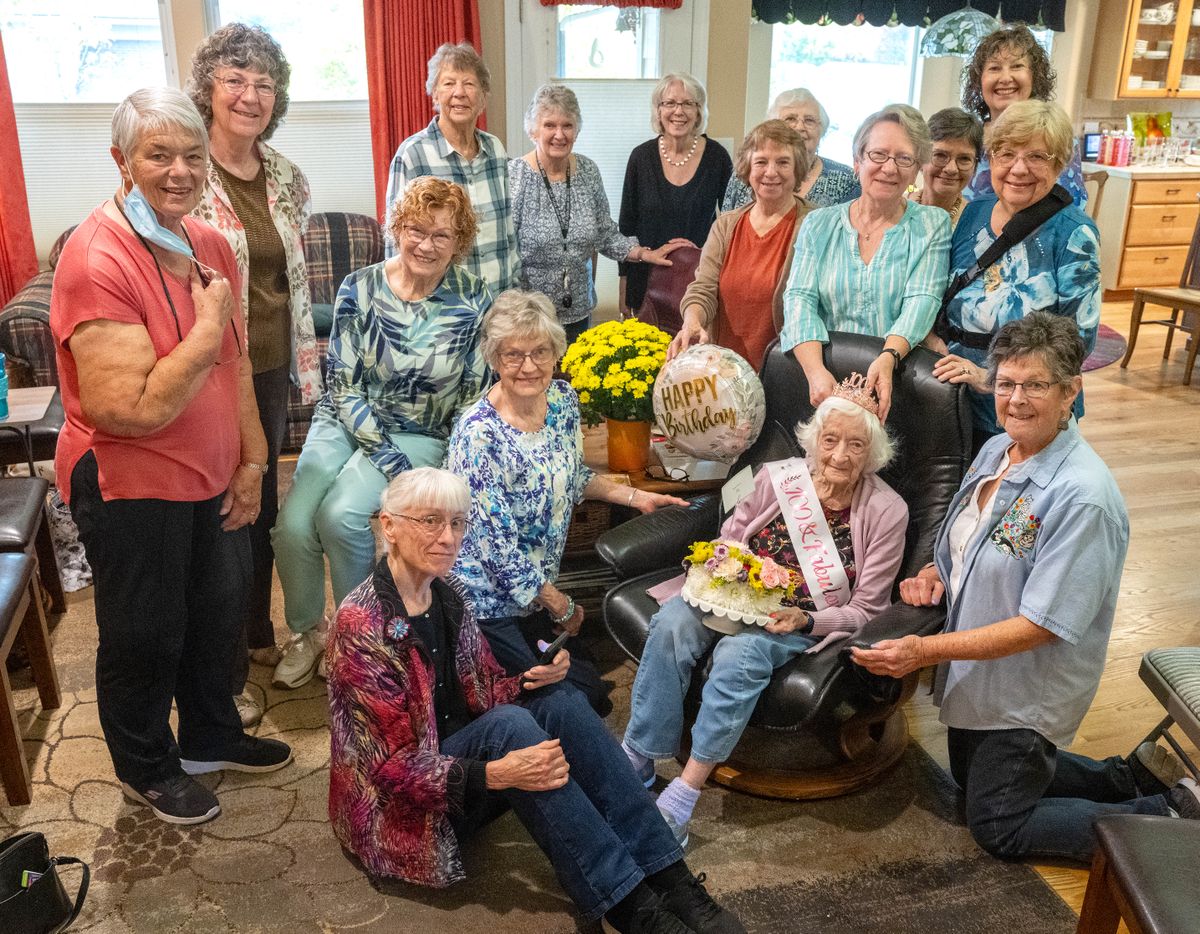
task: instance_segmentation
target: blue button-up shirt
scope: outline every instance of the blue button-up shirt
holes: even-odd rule
[[[1021,615],[1059,637],[1043,645],[1001,659],[947,662],[939,667],[935,691],[944,725],[962,729],[1032,729],[1058,746],[1069,745],[1094,696],[1103,669],[1129,536],[1128,518],[1122,496],[1106,465],[1080,435],[1075,420],[1037,455],[1009,469],[995,493],[988,518],[967,546],[958,592],[948,593],[947,631],[967,631]],[[986,442],[952,501],[937,542],[935,558],[941,580],[950,581],[949,529],[982,480],[994,473],[1012,439],[1003,433]]]

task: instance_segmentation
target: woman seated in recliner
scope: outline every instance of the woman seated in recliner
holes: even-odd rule
[[[657,806],[684,846],[688,823],[705,781],[716,766],[730,756],[774,670],[804,651],[816,651],[856,632],[890,603],[891,590],[902,559],[909,510],[901,497],[876,475],[893,456],[893,445],[879,419],[877,400],[857,375],[845,381],[820,404],[811,420],[797,427],[797,436],[807,456],[763,465],[752,488],[721,528],[720,538],[777,563],[804,580],[765,627],[750,624],[735,635],[724,636],[703,624],[705,614],[679,596],[685,577],[678,577],[649,591],[663,605],[653,618],[633,689],[630,720],[622,746],[647,788],[654,783],[654,760],[673,757],[679,746],[684,717],[684,699],[697,663],[713,644],[712,665],[692,732],[691,753],[680,778],[674,779],[658,797]],[[807,581],[823,580],[814,600]],[[808,508],[815,500],[822,509]]]

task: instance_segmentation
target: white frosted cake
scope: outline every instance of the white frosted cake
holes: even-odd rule
[[[684,562],[690,564],[681,595],[686,602],[716,616],[749,624],[765,625],[771,618],[770,614],[781,609],[783,599],[793,594],[796,585],[795,574],[768,558],[759,558],[736,543],[717,540],[710,542],[696,542]]]

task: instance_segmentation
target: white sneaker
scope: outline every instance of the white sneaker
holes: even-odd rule
[[[233,698],[238,712],[243,728],[252,727],[260,721],[263,715],[263,709],[247,690]]]
[[[323,640],[320,633],[314,630],[294,635],[285,649],[283,657],[275,668],[273,676],[273,686],[284,689],[295,689],[307,683],[312,679],[320,661],[323,656]]]

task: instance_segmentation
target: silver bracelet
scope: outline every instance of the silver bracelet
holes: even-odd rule
[[[635,498],[638,491],[637,488],[632,488],[630,494],[629,499],[627,503],[627,507],[632,507]]]
[[[553,625],[561,625],[568,621],[575,614],[576,606],[574,599],[568,595],[568,600],[567,607],[563,615],[552,619]]]

